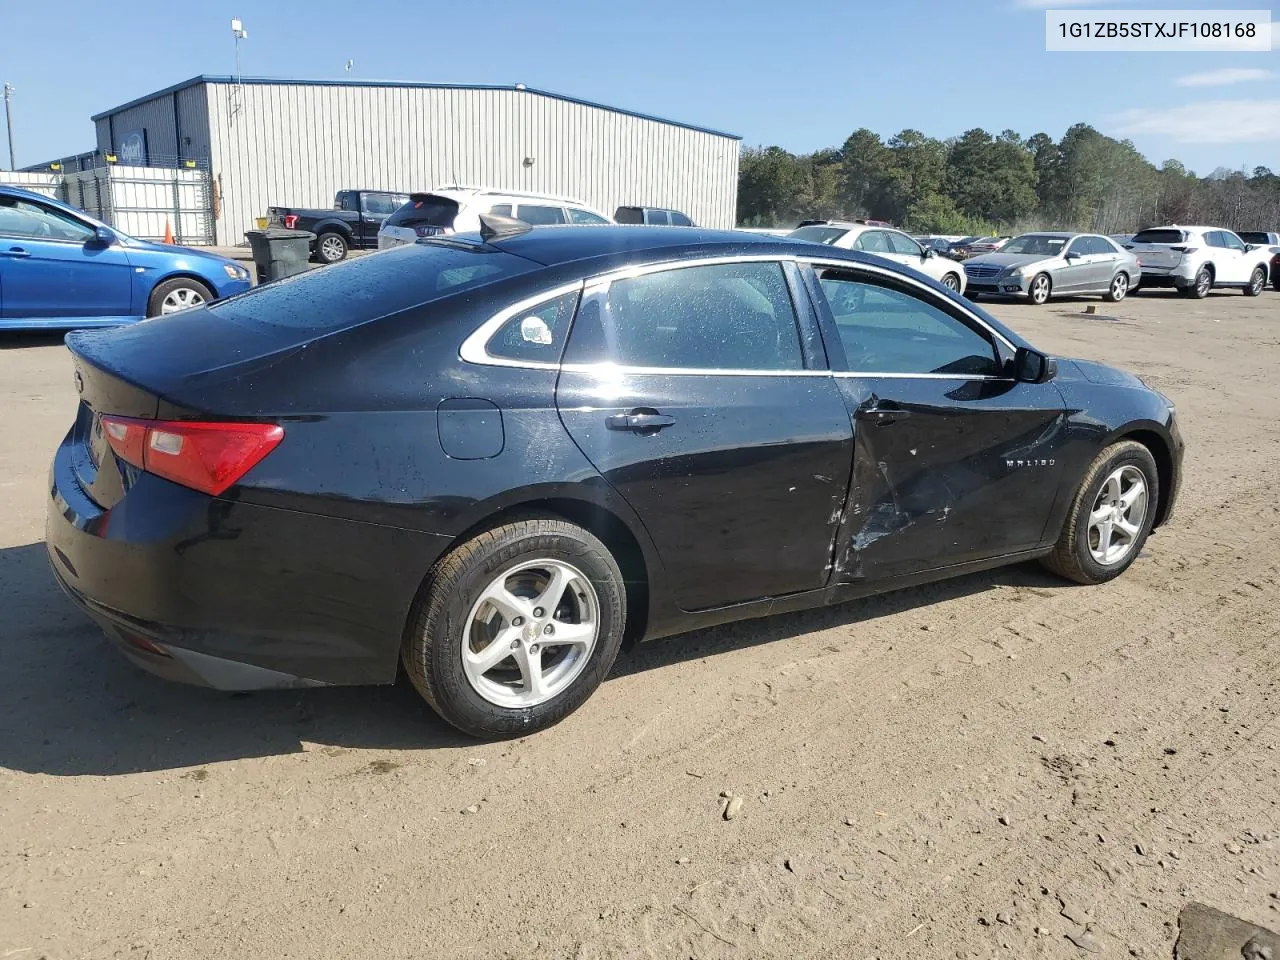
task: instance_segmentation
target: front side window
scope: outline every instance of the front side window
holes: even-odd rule
[[[884,232],[892,253],[900,255],[908,255],[918,257],[923,256],[923,250],[920,244],[910,237],[896,232]]]
[[[670,225],[667,211],[663,210],[652,209],[646,211],[645,215],[647,223],[651,225]]]
[[[565,216],[563,208],[556,206],[525,204],[521,203],[517,209],[517,217],[521,220],[532,225],[552,225],[565,223]]]
[[[364,202],[365,212],[377,216],[388,216],[395,212],[408,198],[387,194],[364,194]]]
[[[594,213],[581,208],[569,207],[569,216],[570,222],[574,224],[589,225],[607,224],[609,222],[604,218]]]
[[[803,365],[795,314],[781,265],[774,262],[747,262],[671,269],[613,281],[605,294],[584,297],[565,355],[566,363],[613,363],[627,367],[774,371],[802,369]]]
[[[94,235],[94,230],[82,222],[40,204],[13,197],[0,197],[0,236],[41,240],[56,240],[85,243]]]
[[[1085,237],[1076,237],[1070,244],[1066,252],[1066,256],[1082,256],[1091,253],[1089,238]]]
[[[491,205],[489,213],[496,216],[508,217],[512,217],[513,206],[509,203]]]
[[[1220,231],[1220,236],[1225,247],[1242,252],[1245,250],[1245,244],[1233,233],[1229,231]]]
[[[857,373],[944,374],[960,376],[996,376],[1000,370],[991,339],[933,304],[895,288],[865,282],[848,273],[830,269],[820,274],[820,285],[832,315],[847,361],[848,370]]]
[[[559,361],[578,296],[577,291],[517,313],[490,338],[486,346],[487,353],[493,357],[525,362],[554,363]]]

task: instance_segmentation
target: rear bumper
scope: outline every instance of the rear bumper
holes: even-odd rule
[[[68,595],[116,640],[135,663],[162,676],[229,690],[279,686],[393,682],[406,619],[425,574],[448,545],[450,539],[421,532],[210,497],[145,473],[136,473],[120,502],[105,510],[86,495],[72,469],[70,440],[60,445],[51,470],[45,541],[54,573]]]

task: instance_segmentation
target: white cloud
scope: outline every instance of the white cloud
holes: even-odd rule
[[[1217,70],[1189,74],[1178,78],[1177,85],[1185,87],[1200,87],[1225,86],[1245,82],[1268,80],[1277,76],[1274,71],[1257,68],[1226,68]]]
[[[1270,100],[1232,100],[1204,101],[1166,109],[1132,109],[1110,116],[1107,125],[1113,132],[1125,137],[1144,136],[1167,136],[1180,143],[1232,143],[1270,141],[1280,141],[1280,99]]]

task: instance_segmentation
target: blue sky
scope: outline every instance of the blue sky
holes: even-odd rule
[[[908,126],[942,138],[976,127],[1060,136],[1072,122],[1087,121],[1110,135],[1130,137],[1153,162],[1175,156],[1200,173],[1226,167],[1280,166],[1280,53],[1049,53],[1044,50],[1044,7],[1086,6],[1066,0],[812,0],[801,3],[695,0],[480,0],[447,4],[429,0],[190,3],[133,0],[122,6],[67,0],[52,5],[6,0],[0,24],[0,80],[14,83],[14,141],[20,166],[93,147],[90,115],[200,73],[227,74],[233,69],[232,15],[242,18],[250,35],[241,48],[245,75],[340,79],[350,58],[357,78],[446,82],[517,82],[737,133],[750,145],[777,144],[795,152],[840,144],[851,130],[864,125],[887,137]],[[1265,8],[1265,4],[1127,0],[1124,8]]]

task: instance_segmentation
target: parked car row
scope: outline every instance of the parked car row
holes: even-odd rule
[[[384,249],[429,236],[479,230],[479,216],[486,213],[518,219],[531,225],[577,224],[594,225],[613,223],[694,227],[693,221],[681,211],[667,208],[619,205],[612,218],[572,197],[462,185],[444,185],[427,192],[408,194],[375,190],[342,190],[337,193],[333,210],[270,206],[265,226],[306,231],[315,235],[311,245],[312,258],[324,264],[344,260],[351,249]]]

